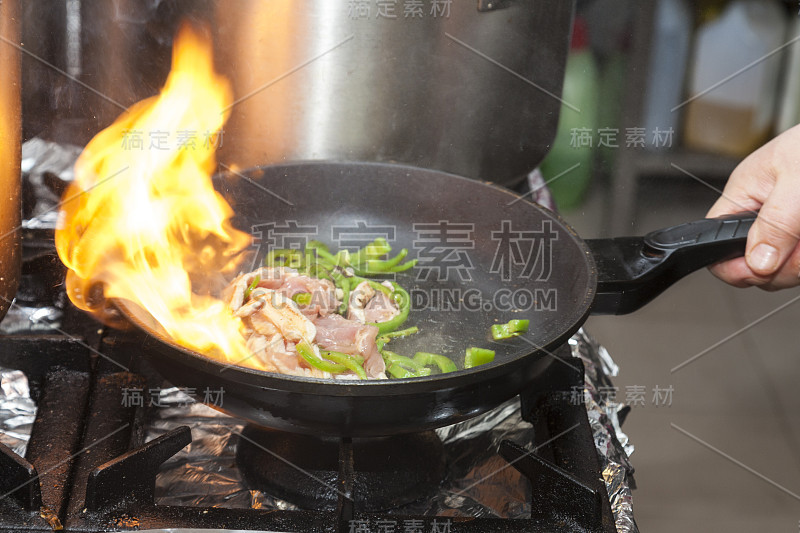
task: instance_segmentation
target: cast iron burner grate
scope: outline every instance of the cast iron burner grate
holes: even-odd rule
[[[614,532],[615,527],[584,407],[569,401],[570,390],[583,384],[582,365],[564,348],[535,386],[521,396],[524,417],[535,427],[536,449],[533,453],[505,440],[498,453],[530,480],[531,519],[520,519],[407,516],[371,511],[394,505],[392,501],[360,502],[358,484],[366,478],[355,471],[361,464],[370,465],[369,452],[360,441],[327,442],[326,453],[336,452],[336,473],[329,478],[337,489],[336,499],[304,502],[309,510],[287,511],[166,506],[154,504],[155,479],[161,464],[192,441],[190,430],[183,425],[143,445],[144,407],[122,406],[118,395],[121,388],[145,387],[150,371],[140,354],[141,337],[113,335],[100,340],[93,321],[68,312],[65,328],[81,336],[69,338],[61,335],[8,336],[0,338],[0,366],[22,370],[28,377],[39,408],[25,458],[4,447],[0,451],[0,495],[8,495],[0,499],[0,530],[51,531],[60,524],[66,532],[177,528],[255,529],[265,531],[336,532],[393,530],[469,532],[500,531],[561,531]],[[243,435],[259,444],[261,430],[248,429]],[[427,483],[436,483],[437,469],[434,463]],[[331,457],[317,470],[332,472]],[[239,461],[253,451],[241,448]],[[94,355],[99,350],[115,362]],[[244,476],[252,481],[253,471],[245,470]]]
[[[241,435],[237,459],[247,483],[299,504],[303,511],[155,505],[155,479],[162,464],[192,441],[190,429],[184,425],[144,444],[144,428],[148,407],[120,403],[120,390],[140,388],[160,379],[141,355],[142,336],[103,332],[94,320],[67,305],[58,335],[33,334],[0,336],[0,366],[21,370],[27,375],[38,410],[24,458],[0,444],[0,531],[98,531],[177,528],[226,529],[297,532],[483,532],[546,531],[615,532],[614,521],[585,409],[568,400],[575,389],[583,386],[583,366],[564,345],[539,380],[521,395],[522,417],[535,427],[535,448],[529,451],[509,441],[501,442],[499,454],[530,481],[530,519],[406,516],[386,511],[425,495],[442,477],[442,459],[437,454],[438,439],[430,433],[382,440],[377,448],[362,440],[319,440],[249,427]],[[318,462],[305,465],[336,489],[320,495],[302,488],[295,472],[275,470],[275,465],[265,462],[263,448],[274,449],[277,444],[284,454],[294,446],[298,463],[309,446]],[[31,279],[38,278],[36,269],[52,270],[53,264],[47,253],[36,252],[34,261],[28,261]],[[30,295],[52,302],[64,296],[51,292],[52,282],[36,285]],[[385,465],[404,474],[386,477]],[[401,469],[416,464],[425,468]]]
[[[339,500],[336,486],[341,453],[340,439],[295,434],[248,425],[241,434],[237,446],[236,461],[249,488],[256,489],[302,508],[334,511]],[[353,463],[353,499],[355,510],[370,512],[391,510],[412,502],[425,499],[435,493],[445,474],[444,453],[441,441],[433,431],[388,437],[352,439],[347,446],[352,447]]]

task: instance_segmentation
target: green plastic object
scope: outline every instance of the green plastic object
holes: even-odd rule
[[[595,59],[588,45],[588,34],[585,22],[579,17],[575,20],[571,50],[566,65],[558,129],[552,148],[540,165],[540,169],[553,195],[560,210],[569,210],[578,207],[582,202],[591,179],[594,155],[598,140],[598,97],[599,93],[598,70]],[[587,133],[591,139],[591,146],[588,146]]]

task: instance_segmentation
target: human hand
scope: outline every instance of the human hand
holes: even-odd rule
[[[757,286],[767,290],[775,290],[800,285],[800,152],[800,126],[796,126],[777,137],[751,154],[738,165],[731,175],[721,196],[707,214],[708,218],[748,211],[760,211],[748,234],[745,256],[714,265],[710,269],[714,275],[730,284],[738,287]]]

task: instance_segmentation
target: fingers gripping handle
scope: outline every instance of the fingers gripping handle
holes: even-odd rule
[[[591,240],[587,241],[593,253],[598,272],[598,291],[592,309],[593,314],[625,314],[639,309],[679,279],[696,270],[715,263],[744,255],[748,232],[758,214],[750,212],[710,219],[704,219],[652,232],[644,237],[634,237]]]

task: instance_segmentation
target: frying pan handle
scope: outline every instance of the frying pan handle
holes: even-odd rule
[[[586,240],[594,256],[598,272],[598,290],[592,309],[592,314],[627,314],[642,307],[679,279],[694,271],[709,265],[744,255],[747,234],[757,215],[754,211],[710,219],[704,219],[652,232],[643,237],[632,237]]]

